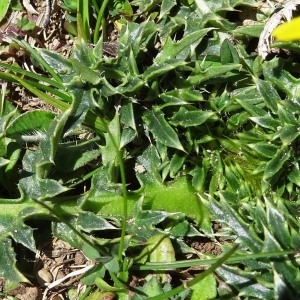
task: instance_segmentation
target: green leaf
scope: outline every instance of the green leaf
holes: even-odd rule
[[[275,155],[277,151],[277,147],[276,146],[271,144],[272,143],[260,142],[258,143],[256,143],[248,144],[249,147],[254,150],[260,155],[267,158],[273,158]]]
[[[289,173],[288,178],[290,181],[294,183],[300,187],[300,171],[298,163],[297,165],[294,165],[291,172]]]
[[[173,179],[179,171],[180,172],[181,168],[182,170],[183,165],[187,158],[187,156],[186,155],[182,155],[182,153],[178,154],[179,153],[175,153],[175,155],[173,155],[170,161],[170,175]]]
[[[229,205],[227,197],[229,197],[224,193],[220,193],[220,203],[213,199],[209,199],[209,206],[212,212],[217,218],[221,222],[223,222],[229,226],[237,236],[238,240],[241,240],[244,246],[245,246],[253,252],[256,253],[260,252],[262,248],[262,242],[255,231],[250,229],[248,223],[243,220],[241,216]]]
[[[43,179],[37,178],[34,174],[33,176],[29,176],[21,178],[19,182],[19,187],[23,194],[27,197],[33,199],[39,200],[50,199],[57,195],[58,195],[69,190],[68,188],[63,186],[58,182],[56,180],[50,179]]]
[[[28,282],[28,279],[21,273],[17,270],[16,265],[16,258],[13,247],[12,248],[11,241],[8,239],[0,239],[0,266],[1,264],[0,273],[0,277],[1,277],[5,279],[4,284],[4,292],[8,292],[16,288],[20,283],[21,282]]]
[[[114,119],[109,123],[108,127],[108,131],[109,132],[105,133],[106,144],[105,146],[101,146],[102,158],[104,166],[113,164],[117,164],[117,158],[119,154],[120,148],[120,140],[121,136],[119,118],[119,112],[117,109]]]
[[[0,158],[0,167],[1,167],[5,166],[9,164],[10,160],[2,158],[1,156]]]
[[[178,67],[182,66],[186,64],[184,61],[177,59],[178,60],[173,59],[169,59],[165,61],[167,62],[160,63],[156,63],[152,65],[144,72],[143,76],[146,82],[152,81],[158,77],[166,74],[170,71]]]
[[[269,288],[266,287],[262,284],[256,282],[255,277],[260,275],[256,273],[249,271],[243,271],[236,267],[223,266],[217,270],[217,273],[227,284],[232,285],[238,289],[242,295],[264,300],[273,300],[273,291]]]
[[[275,88],[274,88],[272,84],[264,80],[254,78],[254,81],[256,84],[257,89],[264,100],[264,101],[269,109],[274,113],[278,112],[277,111],[277,104],[281,99]]]
[[[107,230],[118,229],[118,228],[114,226],[106,220],[105,219],[98,216],[91,212],[80,212],[77,221],[77,225],[84,231],[90,233],[94,231]]]
[[[299,108],[296,106],[294,107],[287,104],[289,103],[283,102],[279,103],[278,104],[278,109],[277,113],[280,120],[285,123],[291,125],[298,125],[298,121],[295,116],[298,111]]]
[[[197,90],[183,89],[175,89],[170,91],[162,93],[158,96],[166,103],[163,107],[171,105],[183,105],[194,102],[197,103],[204,100],[201,92]]]
[[[31,136],[29,135],[40,137],[40,140],[45,135],[49,127],[55,116],[55,114],[51,112],[43,110],[36,110],[34,111],[29,111],[22,114],[9,123],[6,130],[6,135],[8,136],[21,138],[24,135]]]
[[[288,125],[285,125],[278,131],[276,135],[280,135],[279,136],[283,144],[283,146],[288,146],[299,137],[300,134],[299,127],[298,125],[292,125],[286,124]]]
[[[169,13],[172,8],[176,5],[176,0],[162,0],[162,2],[160,10],[159,19],[162,19],[165,15]]]
[[[89,162],[99,157],[101,152],[98,144],[96,143],[100,140],[96,139],[92,139],[85,141],[85,140],[60,144],[58,147],[54,161],[56,169],[65,173],[73,171],[85,165]]]
[[[137,157],[136,166],[137,173],[136,175],[139,180],[141,185],[148,184],[152,184],[154,183],[161,184],[163,181],[159,171],[162,163],[158,152],[156,147],[154,145],[150,145],[143,153],[141,156]],[[140,168],[143,171],[139,171]]]
[[[278,260],[280,261],[274,261],[272,265],[275,271],[282,276],[283,280],[291,287],[292,287],[294,291],[298,291],[298,287],[300,283],[300,278],[299,263],[295,264],[290,261],[284,261]],[[282,248],[278,241],[276,239],[274,235],[266,228],[265,229],[265,237],[264,246],[267,251],[275,251],[282,250]]]
[[[202,83],[202,82],[210,79],[217,78],[217,79],[222,78],[224,79],[229,76],[225,74],[234,71],[238,71],[243,67],[239,64],[232,64],[222,65],[214,63],[211,64],[211,65],[196,72],[196,75],[192,74],[187,79],[183,84],[183,86],[193,86]]]
[[[11,2],[11,0],[2,0],[0,4],[0,23],[3,20],[8,10],[9,6]]]
[[[155,64],[162,64],[166,62],[171,59],[179,58],[183,61],[187,58],[190,53],[192,46],[195,46],[199,44],[204,36],[210,31],[213,29],[211,28],[205,28],[188,34],[181,39],[181,40],[177,42],[173,42],[171,38],[169,37],[166,42],[163,48],[157,56],[154,61]]]
[[[141,241],[145,241],[155,234],[162,232],[155,226],[162,222],[172,215],[176,218],[183,217],[180,213],[170,213],[165,211],[145,210],[143,208],[144,204],[142,198],[137,201],[133,218],[130,218],[128,224],[127,233],[135,236]],[[148,258],[148,250],[147,253]]]
[[[264,116],[250,117],[250,119],[259,125],[265,128],[272,129],[273,129],[275,132],[280,125],[281,125],[279,121],[278,120],[274,118],[269,115],[266,115]]]
[[[163,112],[161,112],[159,108],[154,108],[153,110],[149,110],[144,113],[143,118],[149,130],[153,135],[156,140],[166,146],[178,149],[182,151],[185,151],[179,140],[179,139],[176,133],[173,128],[169,125],[167,121],[165,120]]]
[[[278,171],[282,169],[283,166],[290,157],[290,152],[286,150],[288,149],[284,149],[282,150],[278,150],[276,154],[266,165],[263,177],[263,180],[265,180],[269,179],[275,175]]]
[[[18,215],[14,215],[14,211],[12,210],[9,215],[0,215],[0,228],[1,226],[0,237],[1,239],[9,237],[13,238],[16,242],[21,244],[29,249],[34,252],[36,251],[35,242],[33,238],[33,229],[28,226],[24,224],[24,219],[26,216],[26,211],[22,212]]]
[[[149,253],[149,261],[152,262],[172,262],[176,261],[175,254],[175,252],[170,238],[164,234],[157,234],[148,239],[147,243],[147,250]]]
[[[72,106],[68,109],[55,117],[48,128],[46,137],[41,140],[35,159],[36,159],[36,169],[35,169],[37,177],[43,179],[48,177],[50,171],[53,166],[56,153],[58,147],[63,137],[65,127],[72,110]]]
[[[222,44],[220,50],[220,58],[223,65],[233,63],[237,64],[241,62],[240,61],[239,56],[237,51],[231,42],[227,39],[225,39]]]
[[[186,107],[181,107],[178,112],[176,112],[170,120],[170,124],[171,123],[175,125],[179,125],[185,127],[197,126],[202,124],[206,122],[209,119],[216,114],[214,112],[197,110],[190,111],[185,108]]]
[[[120,121],[124,124],[131,128],[136,132],[137,131],[136,126],[134,111],[134,106],[132,102],[128,102],[127,104],[122,104],[122,106],[120,109]]]
[[[256,37],[259,38],[264,28],[264,25],[262,24],[258,24],[260,25],[256,25],[240,26],[235,28],[237,29],[232,30],[232,33],[235,34],[240,35],[244,35],[252,37]]]
[[[74,70],[79,77],[80,81],[81,81],[84,83],[90,83],[94,85],[98,85],[101,80],[101,76],[100,72],[97,72],[93,70],[89,67],[82,63],[77,61],[74,59],[70,59],[70,61]]]
[[[267,213],[268,227],[271,234],[273,234],[277,241],[281,244],[284,249],[293,249],[292,241],[289,229],[288,223],[283,214],[276,208],[274,204],[272,204],[272,201],[266,198],[265,197],[265,201],[267,208]]]
[[[65,82],[69,82],[73,79],[74,75],[74,71],[71,63],[70,60],[61,55],[56,52],[50,51],[46,49],[42,48],[39,48],[39,53],[41,56],[53,70],[54,72],[58,73],[63,80]]]
[[[60,222],[53,222],[52,225],[52,232],[54,236],[59,238],[68,243],[73,247],[82,250],[87,257],[92,260],[95,259],[99,259],[101,256],[99,252],[96,247],[97,246],[93,247],[91,245],[86,243],[83,239],[68,226],[64,223]],[[76,218],[72,217],[72,218],[68,220],[76,229]]]
[[[200,281],[191,287],[192,293],[191,300],[205,300],[216,299],[217,295],[217,282],[213,274],[210,274],[204,278]]]

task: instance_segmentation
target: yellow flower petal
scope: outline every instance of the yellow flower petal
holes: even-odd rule
[[[297,17],[292,20],[292,21],[279,25],[272,33],[272,34],[277,40],[282,41],[291,41],[300,40],[300,17]]]

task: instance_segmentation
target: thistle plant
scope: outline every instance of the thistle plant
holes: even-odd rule
[[[1,140],[0,181],[4,196],[1,200],[0,224],[6,229],[0,232],[2,257],[0,261],[3,266],[13,266],[9,275],[3,268],[0,275],[6,278],[6,286],[8,290],[27,278],[16,267],[15,255],[10,251],[12,239],[35,252],[36,247],[32,229],[26,222],[33,219],[45,218],[52,221],[52,234],[82,250],[89,259],[97,261],[97,265],[82,277],[82,282],[95,288],[88,297],[100,297],[103,290],[121,298],[128,299],[130,276],[136,272],[146,272],[142,285],[133,287],[133,299],[163,299],[177,295],[183,299],[203,299],[227,297],[278,299],[284,295],[299,295],[299,262],[295,254],[299,248],[299,140],[299,83],[290,64],[278,56],[266,61],[246,49],[243,40],[257,34],[257,25],[250,27],[246,33],[227,20],[223,12],[238,7],[238,0],[225,7],[208,0],[204,10],[201,1],[133,1],[129,3],[146,17],[128,22],[121,27],[116,57],[107,57],[103,51],[103,36],[92,46],[83,38],[78,39],[69,58],[46,49],[34,49],[22,41],[14,41],[25,48],[48,76],[31,73],[17,66],[0,64],[7,72],[0,72],[0,79],[21,85],[45,102],[59,109],[59,113],[41,110],[19,113],[3,95],[1,105]],[[186,238],[208,236],[223,252],[223,256],[203,255],[188,245]],[[166,281],[166,273],[177,269],[200,266],[209,265],[205,270],[183,285]],[[109,240],[96,236],[107,230],[114,232],[116,238]],[[180,261],[178,257],[190,255],[198,259]],[[248,7],[256,7],[256,1],[249,1]],[[24,147],[25,143],[33,143],[34,147]],[[13,175],[17,184],[10,182]],[[220,223],[218,231],[213,226]]]

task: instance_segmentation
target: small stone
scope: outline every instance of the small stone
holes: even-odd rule
[[[48,284],[52,282],[53,278],[52,275],[47,269],[43,268],[39,270],[36,276],[36,278],[39,284],[43,285],[43,286]]]

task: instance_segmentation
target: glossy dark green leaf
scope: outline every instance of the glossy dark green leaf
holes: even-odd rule
[[[185,108],[186,107],[181,107],[178,112],[176,112],[172,118],[170,120],[171,123],[175,125],[179,125],[185,127],[196,126],[200,125],[204,123],[215,115],[215,113],[211,111],[206,111],[196,110],[190,111]]]
[[[160,184],[162,183],[162,179],[159,170],[161,167],[161,163],[162,163],[158,152],[156,147],[152,145],[150,145],[142,154],[141,156],[137,157],[136,170],[138,179],[141,181],[141,184],[151,184],[156,183]]]
[[[18,287],[21,282],[28,282],[28,279],[20,272],[18,270],[16,266],[16,256],[14,252],[14,250],[11,244],[11,240],[7,239],[0,239],[0,253],[1,251],[0,260],[1,267],[0,270],[0,277],[4,278],[4,288],[5,292],[8,292]]]
[[[153,80],[160,76],[162,76],[166,74],[170,71],[178,67],[182,66],[186,64],[184,61],[170,58],[171,59],[166,60],[166,62],[161,63],[157,63],[152,65],[144,72],[143,77],[144,77],[146,82],[152,81]]]
[[[188,220],[184,220],[180,222],[175,222],[171,229],[170,230],[170,234],[172,237],[176,237],[191,236],[189,237],[196,236],[200,236],[201,234]],[[208,218],[209,213],[207,210],[207,215]],[[202,226],[201,229],[203,229]]]
[[[19,183],[19,187],[23,194],[27,197],[33,199],[39,200],[50,199],[57,195],[58,195],[65,192],[69,190],[67,187],[65,187],[55,180],[51,179],[42,179],[38,178],[35,176],[27,176],[29,177],[24,177],[20,179]]]
[[[264,100],[265,103],[270,110],[274,113],[278,112],[277,111],[277,104],[281,99],[275,88],[274,88],[272,84],[267,81],[259,79],[255,79],[255,81],[257,89],[261,95]]]
[[[284,282],[284,279],[282,278],[282,274],[278,274],[275,270],[274,273],[274,297],[275,299],[279,299],[283,296],[290,299],[293,299],[293,293],[290,289],[288,285],[288,283]]]
[[[270,178],[276,174],[283,166],[289,158],[290,156],[290,152],[286,151],[288,150],[286,149],[282,150],[278,150],[276,154],[266,165],[264,172],[263,179],[266,180]]]
[[[71,228],[64,223],[60,222],[54,222],[52,225],[52,231],[54,236],[68,243],[73,247],[79,249],[81,249],[86,256],[91,260],[95,259],[99,259],[101,256],[97,248],[97,246],[93,247],[89,244],[82,240],[80,236],[74,232]],[[76,220],[77,219],[73,218],[69,221],[72,225],[76,227]]]
[[[202,70],[200,70],[195,76],[194,74],[188,77],[185,83],[184,82],[185,86],[189,85],[191,86],[199,84],[203,82],[204,81],[215,78],[226,78],[227,76],[226,74],[230,72],[239,71],[241,67],[241,65],[240,64],[236,64],[220,65],[212,63],[212,65]]]
[[[284,282],[288,283],[290,287],[292,287],[296,291],[298,287],[300,282],[299,275],[300,273],[299,268],[299,264],[295,265],[290,261],[274,261],[273,263],[273,267],[276,272],[281,275]],[[264,246],[267,251],[275,251],[282,250],[282,248],[274,236],[269,230],[265,229],[265,237]]]
[[[172,39],[168,38],[163,48],[157,56],[154,61],[155,65],[160,64],[166,63],[168,61],[172,59],[179,58],[183,61],[185,60],[190,53],[192,45],[196,45],[200,43],[203,38],[208,32],[212,30],[212,28],[204,28],[206,29],[201,29],[199,30],[186,35],[180,41],[176,42],[172,41]]]
[[[76,74],[83,83],[90,83],[94,85],[98,84],[101,80],[101,73],[93,70],[89,67],[84,64],[79,62],[74,59],[70,59],[70,61],[72,64],[73,70],[74,70]]]
[[[182,153],[178,154],[177,153],[171,158],[170,165],[170,175],[171,177],[175,177],[178,172],[182,169],[183,165],[186,160],[186,155],[182,155]]]
[[[238,27],[232,31],[234,34],[247,35],[245,36],[255,37],[259,38],[261,33],[264,28],[264,26],[260,24],[256,25],[254,25],[240,26]]]
[[[23,134],[24,135],[29,136],[36,137],[38,142],[44,136],[48,129],[55,116],[55,114],[51,112],[43,110],[36,110],[30,111],[24,113],[16,118],[11,122],[9,124],[6,130],[6,135],[13,137],[17,137],[21,138]]]
[[[241,186],[241,178],[238,177],[237,174],[235,174],[234,166],[232,164],[230,165],[225,165],[225,172],[226,180],[228,183],[228,188],[233,191],[238,192]]]
[[[228,64],[233,63],[237,64],[241,62],[240,61],[239,56],[237,51],[231,42],[227,39],[225,39],[222,44],[221,46],[220,53],[220,57],[222,64]]]
[[[167,104],[164,106],[173,105],[182,105],[187,104],[193,102],[198,102],[203,101],[203,96],[201,92],[196,90],[184,89],[176,89],[160,94],[159,97]]]
[[[176,5],[176,1],[174,0],[162,0],[162,2],[159,15],[159,19],[163,18],[165,15],[169,13],[172,8]]]
[[[242,297],[246,297],[248,298],[253,297],[264,300],[271,300],[273,299],[273,295],[272,291],[268,286],[264,286],[264,285],[260,283],[255,283],[257,284],[252,284],[249,286],[248,286],[241,288],[239,295]]]
[[[288,178],[289,180],[299,186],[300,186],[300,172],[299,165],[295,165],[294,167],[293,165],[292,171],[289,173]]]
[[[288,146],[289,145],[299,137],[300,133],[299,129],[299,125],[284,125],[284,127],[279,130],[277,134],[280,138],[284,146]]]
[[[53,52],[46,49],[39,49],[39,52],[42,57],[49,65],[52,69],[64,78],[66,82],[70,81],[73,77],[74,75],[74,71],[72,67],[72,64],[68,59],[61,55],[56,52]]]
[[[271,201],[265,198],[265,202],[267,206],[267,214],[268,226],[270,231],[274,236],[279,243],[285,248],[290,249],[293,247],[290,233],[289,232],[288,220],[286,220],[284,216],[271,202]]]
[[[298,112],[298,107],[288,106],[287,103],[281,102],[283,103],[278,103],[278,109],[277,113],[280,120],[285,123],[287,124],[294,125],[298,125],[298,121],[296,117],[296,115]]]
[[[130,226],[128,226],[128,234],[131,234],[137,236],[139,240],[144,241],[144,242],[148,239],[155,234],[158,234],[160,231],[154,226],[161,222],[165,220],[169,215],[170,217],[170,213],[161,211],[147,210],[139,210],[142,209],[137,207],[141,204],[137,203],[136,210],[137,210],[134,217],[130,222]],[[141,201],[140,199],[139,202]]]
[[[85,165],[89,162],[99,157],[101,152],[98,143],[97,145],[98,139],[93,139],[85,141],[84,140],[80,141],[63,143],[58,146],[57,152],[54,160],[57,170],[64,172],[70,172],[75,170]]]
[[[251,149],[255,150],[258,154],[264,157],[271,158],[273,158],[275,155],[277,151],[277,147],[276,146],[271,144],[272,143],[260,142],[258,143],[253,143],[248,145]]]
[[[120,109],[120,121],[131,128],[135,131],[137,130],[136,127],[136,125],[134,113],[134,104],[131,102],[128,103],[123,105],[122,106]]]
[[[248,225],[248,223],[243,220],[241,216],[231,207],[230,207],[226,198],[226,194],[220,193],[221,199],[220,203],[210,198],[209,206],[212,212],[217,218],[218,220],[227,224],[234,232],[237,235],[238,239],[242,241],[243,245],[255,253],[261,251],[262,243],[260,239],[257,235],[255,231],[251,230]]]
[[[265,128],[273,129],[275,132],[280,125],[281,125],[279,121],[278,120],[274,118],[269,115],[263,115],[265,116],[250,117],[250,119],[259,125]]]
[[[145,112],[143,117],[145,122],[148,127],[149,131],[153,134],[154,138],[159,142],[169,147],[175,148],[180,150],[185,151],[183,147],[180,142],[176,132],[175,131],[168,123],[165,119],[164,116],[163,112],[158,108],[154,108],[153,110],[149,110]]]
[[[121,149],[120,148],[120,140],[121,136],[119,116],[119,111],[116,111],[114,119],[111,121],[108,127],[108,131],[109,132],[105,133],[106,145],[100,147],[101,149],[103,164],[105,165],[118,164],[117,160],[118,154]]]
[[[217,270],[217,274],[223,278],[223,280],[239,289],[241,294],[246,297],[248,296],[263,300],[273,300],[273,290],[263,285],[263,283],[259,283],[254,279],[260,274],[246,270],[244,271],[236,267],[223,266]]]
[[[38,150],[35,157],[36,163],[35,161],[36,166],[35,170],[37,178],[46,179],[48,176],[51,169],[53,165],[55,156],[59,145],[63,137],[65,131],[65,127],[71,113],[71,107],[69,109],[55,117],[49,126],[47,132],[46,137],[41,140],[39,146]],[[42,185],[46,184],[44,182]]]
[[[229,131],[230,130],[236,130],[245,124],[249,119],[249,113],[245,111],[240,112],[242,113],[236,113],[229,117],[227,122]]]
[[[107,230],[118,229],[102,217],[98,216],[91,212],[83,212],[81,213],[80,213],[77,220],[77,224],[81,229],[82,230],[86,232],[91,232],[96,231]]]
[[[29,226],[24,224],[24,220],[21,215],[15,217],[12,210],[11,215],[1,215],[0,218],[1,229],[0,236],[2,239],[8,237],[14,238],[15,242],[16,242],[21,244],[29,249],[33,251],[36,251],[35,242],[33,238],[33,230]]]

